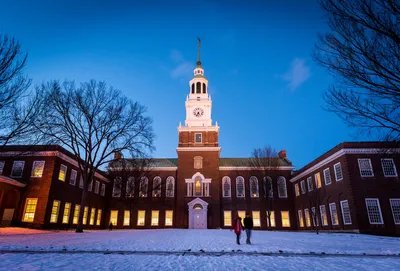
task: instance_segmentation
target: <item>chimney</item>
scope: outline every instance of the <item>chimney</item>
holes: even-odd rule
[[[283,159],[286,158],[286,150],[281,150],[278,154],[279,158]]]
[[[114,160],[117,160],[122,158],[122,156],[121,152],[117,151],[115,152],[114,153]]]

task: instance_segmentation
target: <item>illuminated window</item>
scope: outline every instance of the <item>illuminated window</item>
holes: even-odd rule
[[[278,197],[281,198],[287,198],[286,180],[284,177],[280,176],[277,181],[278,187]]]
[[[158,226],[159,222],[159,211],[157,210],[152,210],[151,215],[151,226]]]
[[[113,186],[112,197],[120,197],[121,195],[122,180],[121,177],[116,177],[114,180]]]
[[[135,178],[133,177],[129,177],[127,181],[126,188],[126,198],[132,198],[134,197],[135,187]]]
[[[165,226],[173,226],[173,211],[171,210],[166,210],[165,213]]]
[[[59,210],[60,205],[60,201],[55,200],[54,199],[51,213],[50,222],[51,223],[57,223]]]
[[[80,205],[76,204],[75,206],[73,218],[73,224],[77,224],[78,223],[78,219],[80,210]]]
[[[161,183],[162,181],[160,177],[158,176],[153,179],[153,186],[152,197],[161,197]]]
[[[302,210],[298,210],[298,214],[299,224],[300,227],[304,227],[304,221],[303,214]]]
[[[60,168],[58,179],[58,180],[63,181],[65,181],[67,170],[67,166],[63,165],[61,165]]]
[[[332,225],[339,225],[338,217],[337,213],[336,204],[334,203],[330,203],[329,206],[330,210],[331,218]]]
[[[63,224],[67,224],[69,223],[69,219],[71,207],[71,203],[67,203],[67,201],[64,206],[64,209],[62,222]]]
[[[23,222],[33,222],[34,220],[35,213],[38,199],[36,198],[27,198],[26,201],[23,218]]]
[[[110,215],[110,224],[111,222],[113,226],[116,226],[117,225],[118,217],[118,210],[111,210]]]
[[[305,194],[306,192],[305,182],[303,179],[300,183],[301,190],[301,194]]]
[[[290,222],[289,211],[281,211],[282,227],[290,227]]]
[[[140,181],[139,192],[139,197],[147,197],[148,191],[148,178],[146,177],[141,177]]]
[[[11,177],[15,177],[18,178],[22,177],[23,173],[24,166],[25,162],[23,161],[14,161],[11,174]]]
[[[368,216],[370,224],[384,224],[383,220],[380,206],[379,199],[375,198],[367,198],[365,199],[367,210]]]
[[[387,158],[385,159],[381,159],[381,163],[383,170],[385,178],[386,177],[397,177],[397,172],[395,164],[393,159],[389,159]]]
[[[226,176],[222,178],[222,185],[223,197],[227,198],[231,197],[231,181],[229,177],[227,176]]]
[[[42,177],[45,163],[45,161],[34,161],[31,174],[31,177],[39,178]]]
[[[238,176],[236,179],[236,197],[243,198],[245,197],[245,193],[244,178],[242,176]]]
[[[90,218],[89,225],[94,225],[95,219],[96,208],[91,208]]]
[[[246,215],[245,216],[245,211],[237,211],[238,215],[238,217],[242,218],[243,219],[244,219]]]
[[[315,226],[319,226],[319,220],[318,216],[316,212],[316,208],[314,207],[312,207],[312,213],[313,225]]]
[[[166,183],[166,197],[174,197],[174,189],[175,181],[174,177],[171,176],[167,178]]]
[[[269,219],[271,222],[271,227],[276,227],[275,219],[275,215],[274,211],[270,211],[270,217],[268,220],[268,210],[266,213],[266,219],[267,223],[266,223],[269,228],[270,224],[269,226]]]
[[[87,223],[88,210],[88,206],[84,207],[83,221],[83,225],[86,225]]]
[[[309,209],[305,209],[304,211],[306,224],[307,227],[311,227],[311,219]]]
[[[318,189],[322,186],[320,173],[319,172],[315,174],[314,177],[315,177],[316,189]]]
[[[260,221],[260,212],[258,211],[254,211],[252,212],[253,220],[254,227],[259,227],[261,226]]]
[[[374,175],[372,167],[371,160],[369,159],[358,159],[358,163],[361,177],[373,177]]]
[[[99,181],[95,181],[95,192],[94,190],[95,194],[97,194],[99,193],[100,182]]]
[[[299,185],[297,182],[295,185],[295,193],[296,197],[300,195],[299,186]]]
[[[326,169],[325,168],[323,172],[324,174],[324,179],[325,185],[327,185],[331,184],[331,181],[330,170],[331,169],[327,168]]]
[[[255,176],[251,176],[249,180],[250,184],[251,197],[259,197],[259,191],[258,180]]]
[[[342,215],[343,221],[345,225],[349,225],[352,224],[351,216],[348,201],[346,200],[342,200],[344,201],[340,201],[340,203],[342,211]]]
[[[195,178],[195,196],[201,196],[202,194],[202,186],[201,179],[199,176]]]
[[[97,213],[97,217],[96,221],[97,219],[96,224],[98,226],[100,226],[101,222],[102,210],[100,209],[98,209]]]
[[[229,226],[229,228],[232,224],[232,222],[231,211],[224,211],[224,226]]]
[[[137,226],[145,226],[145,212],[144,210],[140,210],[138,211]]]
[[[124,219],[123,226],[129,226],[130,224],[130,212],[129,210],[125,210],[124,213]]]
[[[0,174],[4,173],[3,172],[4,167],[5,163],[5,161],[0,161]]]
[[[101,196],[103,196],[105,195],[105,184],[102,184],[101,187],[101,194],[100,192]]]
[[[312,177],[308,177],[307,180],[308,191],[310,192],[313,191],[313,186]]]
[[[327,226],[328,224],[328,220],[327,216],[326,209],[325,205],[320,205],[320,212],[322,224],[323,226]]]
[[[343,179],[343,175],[341,167],[341,165],[342,164],[338,163],[334,165],[335,177],[336,181],[341,181]]]
[[[73,169],[71,171],[70,179],[69,183],[74,186],[76,185],[77,171]]]

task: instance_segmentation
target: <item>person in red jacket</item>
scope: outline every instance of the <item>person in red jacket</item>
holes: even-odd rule
[[[233,229],[237,237],[237,244],[240,245],[240,239],[241,231],[243,231],[242,218],[240,217],[236,217],[238,218],[235,218],[232,225],[232,229]]]

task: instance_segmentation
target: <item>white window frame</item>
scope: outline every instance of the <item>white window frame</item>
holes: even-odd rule
[[[291,227],[290,214],[290,212],[288,211],[281,211],[281,220],[282,226],[283,228],[287,228]],[[287,212],[288,216],[288,225],[285,226],[283,222],[283,213],[284,213]]]
[[[270,213],[270,217],[271,225],[269,227],[276,227],[275,214],[275,212],[271,210]],[[268,218],[268,210],[266,213],[266,224],[268,228],[268,223],[269,223]]]
[[[224,217],[224,227],[231,227],[232,225],[232,211],[228,210],[224,210],[223,215],[224,215],[223,219]],[[229,223],[226,223],[228,219],[229,219]],[[230,217],[227,217],[228,216]]]
[[[61,181],[65,182],[67,175],[67,171],[68,167],[66,165],[62,164],[61,163],[59,172],[58,176],[58,180]],[[64,179],[60,179],[61,173],[63,170],[64,172]]]
[[[114,177],[113,186],[112,196],[113,198],[117,198],[121,197],[122,183],[122,178],[120,177],[116,177],[115,179]],[[119,183],[121,184],[117,184],[117,180]],[[119,185],[120,187],[118,188],[117,186]],[[116,190],[120,189],[119,190],[119,191]]]
[[[44,169],[45,165],[45,161],[43,160],[41,161],[34,161],[33,164],[31,174],[31,178],[42,178],[43,176]],[[42,164],[41,169],[40,176],[35,176],[33,175],[35,168],[36,164],[40,164],[38,165]]]
[[[22,220],[24,222],[28,222],[33,223],[34,221],[36,211],[38,202],[38,198],[26,198],[23,215]],[[33,210],[27,213],[28,202],[31,201],[35,201],[35,202]],[[28,217],[27,219],[27,215],[28,213]],[[32,206],[34,205],[32,204],[31,204]],[[31,215],[32,214],[34,215]]]
[[[342,216],[343,221],[344,225],[351,225],[352,223],[350,208],[348,202],[348,200],[344,200],[340,201]],[[345,208],[342,206],[345,204],[347,204],[348,213],[349,219],[349,221],[346,221],[345,216]]]
[[[334,165],[335,181],[338,182],[343,180],[343,168],[342,170],[341,163],[339,162],[335,164]],[[338,178],[337,166],[339,166],[341,175],[340,177],[342,178]]]
[[[383,225],[384,223],[381,209],[379,199],[377,198],[365,198],[366,207],[367,211],[368,218],[371,225]],[[371,222],[371,220],[370,213],[368,209],[368,205],[367,202],[369,201],[373,202],[371,201],[378,203],[375,205],[377,205],[379,213],[380,219],[381,222]]]
[[[172,198],[174,197],[175,185],[175,178],[173,176],[169,176],[168,178],[167,176],[166,183],[166,197]],[[172,189],[168,190],[169,183],[173,184],[172,185]]]
[[[286,180],[283,176],[279,176],[277,181],[278,189],[278,197],[281,198],[287,198],[287,185]],[[280,183],[283,183],[284,193],[285,194],[281,195],[280,187]]]
[[[322,226],[328,226],[329,224],[327,215],[326,206],[324,205],[320,205],[319,207],[320,211],[321,223]]]
[[[99,194],[100,182],[96,180],[95,183],[95,187],[94,192],[95,194]]]
[[[50,216],[50,223],[55,224],[53,223],[58,223],[59,213],[60,206],[61,202],[58,200],[53,200],[52,205]],[[55,203],[57,202],[58,203],[57,208],[56,214],[54,215],[53,215],[54,204]],[[55,220],[53,220],[53,216],[56,216],[55,217]]]
[[[245,185],[245,181],[243,177],[242,176],[238,176],[236,179],[236,197],[239,198],[245,198],[245,190],[246,192]],[[238,189],[239,191],[238,187],[239,179],[243,186],[243,195],[240,195],[239,197]]]
[[[295,195],[296,197],[300,196],[300,194],[299,183],[296,183],[295,186]]]
[[[330,185],[332,182],[330,173],[330,169],[329,167],[323,170],[324,180],[325,185]],[[329,180],[329,182],[326,181]],[[328,175],[328,179],[327,177]]]
[[[165,226],[168,227],[172,227],[173,225],[173,215],[174,211],[172,210],[165,210]],[[171,214],[171,223],[167,223],[168,216],[167,215],[168,212],[172,213]]]
[[[117,210],[113,209],[115,210],[110,210],[110,223],[113,223],[113,227],[114,226],[117,226],[118,222],[118,212],[119,214],[118,210]],[[113,215],[113,214],[116,214],[114,218]],[[114,223],[112,222],[116,222]]]
[[[394,224],[396,225],[400,225],[400,198],[391,198],[389,199],[392,213],[393,217]],[[393,207],[397,208],[396,209],[395,211]],[[397,206],[394,206],[395,205]]]
[[[322,181],[320,172],[318,172],[314,174],[315,184],[316,189],[320,189],[322,186]],[[318,178],[319,180],[319,186],[318,183]],[[319,176],[319,178],[316,177]]]
[[[79,204],[75,204],[74,208],[73,217],[72,224],[77,224],[78,222],[79,214],[80,210],[80,206]]]
[[[13,166],[12,168],[10,177],[17,178],[21,178],[23,175],[24,168],[25,162],[26,161],[15,161],[13,162]],[[14,175],[14,169],[17,163],[21,163],[22,167],[21,165],[21,174],[19,175]]]
[[[146,210],[138,210],[137,215],[138,213],[137,218],[137,226],[144,227],[146,223]],[[138,223],[142,220],[139,220],[140,218],[139,214],[141,213],[139,212],[143,212],[143,224]]]
[[[149,196],[148,195],[148,191],[149,181],[147,177],[142,177],[140,178],[139,189],[139,196],[140,198],[145,197]],[[143,187],[145,184],[145,190]]]
[[[151,226],[154,227],[158,227],[159,225],[160,211],[158,210],[151,210]],[[157,214],[155,217],[154,214]]]
[[[224,176],[222,179],[222,194],[223,198],[231,198],[231,180],[229,176]],[[225,183],[227,183],[229,185],[228,194],[225,194]]]
[[[302,195],[306,193],[305,179],[304,181],[303,179],[300,183],[301,193]]]
[[[303,215],[303,213],[302,209],[299,209],[298,211],[299,227],[302,228],[305,226]]]
[[[68,224],[69,222],[70,217],[71,209],[72,204],[68,202],[65,202],[64,207],[64,209],[62,219],[62,224]],[[66,215],[66,210],[68,210],[67,214]],[[69,206],[68,209],[65,207]]]
[[[259,196],[259,187],[258,178],[254,176],[251,176],[249,179],[250,195],[251,198],[258,198]],[[253,194],[253,182],[255,179],[256,190],[256,194]]]
[[[313,191],[314,187],[313,189],[313,183],[312,178],[311,176],[307,178],[307,186],[308,192],[309,192]]]
[[[123,226],[130,226],[130,210],[124,210],[124,215]]]
[[[312,207],[311,209],[311,213],[313,224],[313,225],[318,227],[319,225],[319,218],[317,213],[316,212],[316,207]]]
[[[370,177],[374,177],[374,173],[371,160],[370,158],[360,158],[358,159],[358,163],[360,174],[360,176],[364,178]],[[369,167],[369,169],[363,169],[362,170],[361,165],[360,163],[368,161]],[[363,171],[362,173],[363,170],[365,174],[365,170],[366,171],[370,169],[371,175],[367,175],[363,174]]]
[[[152,193],[152,197],[161,197],[161,192],[162,180],[160,176],[156,176],[153,180],[153,186]],[[154,187],[158,184],[156,183],[159,183],[158,188]]]
[[[70,180],[69,179],[69,184],[74,186],[76,185],[77,171],[75,169],[71,169]]]
[[[334,203],[329,203],[329,208],[330,212],[331,220],[332,225],[335,226],[339,225],[339,221],[338,217],[339,218],[337,210],[336,203],[332,202]],[[337,220],[335,224],[333,213],[335,213],[332,210],[334,206],[334,210],[336,215],[336,220]]]
[[[97,211],[96,222],[96,226],[100,226],[101,223],[102,209],[98,209]]]
[[[194,143],[196,144],[200,144],[204,141],[202,141],[203,137],[202,139],[202,133],[195,133],[194,136]],[[200,142],[197,142],[196,139],[196,135],[200,135]]]
[[[392,158],[382,158],[381,161],[382,170],[384,174],[385,177],[396,177],[398,176],[396,166],[394,162],[394,159]],[[391,162],[393,166],[394,175],[390,175],[386,173],[384,163],[384,161],[391,161]]]
[[[308,208],[307,208],[305,209],[304,210],[304,214],[306,227],[310,227],[312,226],[311,223],[312,223],[311,220],[310,212]]]
[[[261,224],[260,211],[252,211],[253,225],[255,227],[261,227]]]

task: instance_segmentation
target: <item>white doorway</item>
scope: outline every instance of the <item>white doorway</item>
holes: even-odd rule
[[[199,198],[197,198],[192,201],[188,203],[189,215],[189,229],[207,229],[207,213],[208,203],[203,200]]]

